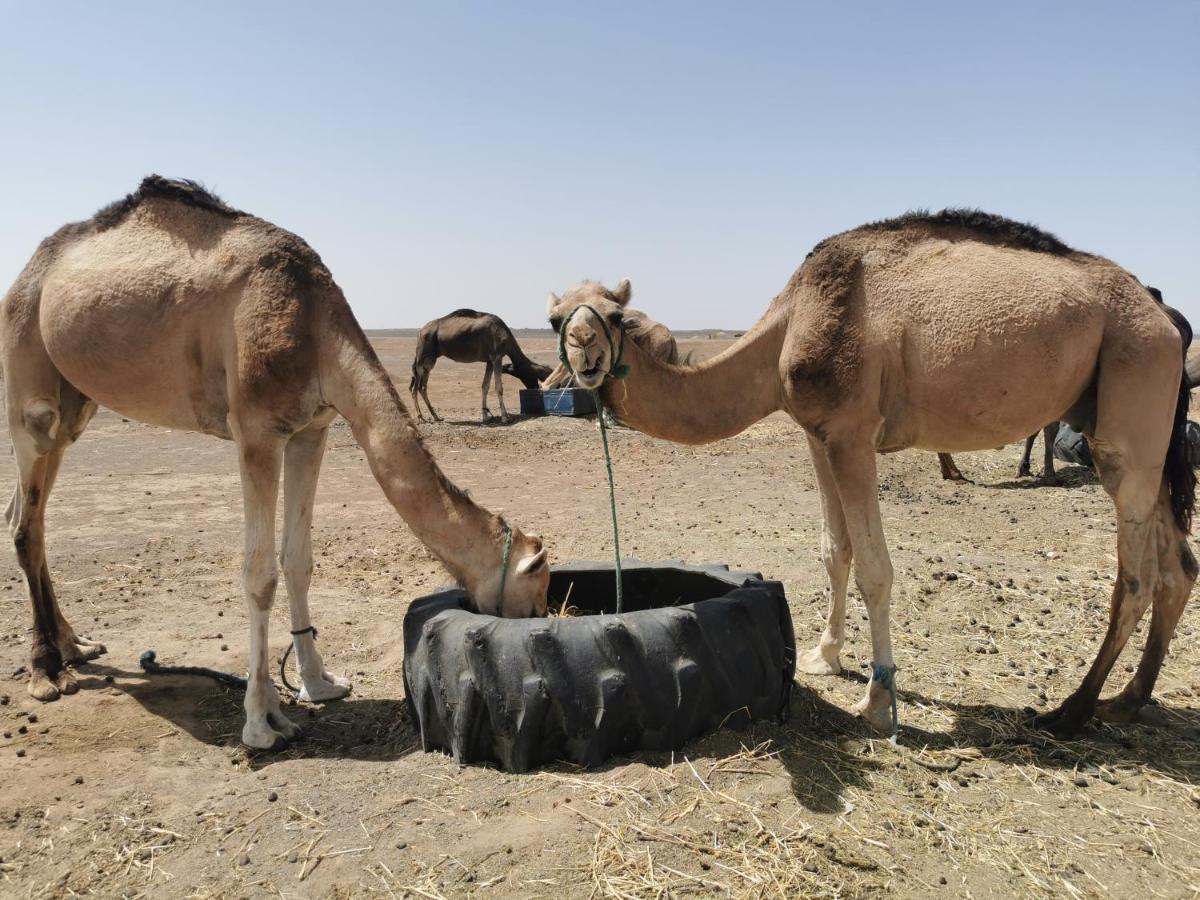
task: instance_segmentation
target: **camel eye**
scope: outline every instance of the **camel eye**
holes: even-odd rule
[[[621,327],[623,323],[623,313],[619,312],[616,312],[609,314],[608,319],[609,324],[615,327]]]
[[[561,332],[562,318],[560,317],[553,317],[549,320],[551,326],[556,333]]]

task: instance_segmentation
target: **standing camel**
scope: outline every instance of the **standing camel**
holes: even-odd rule
[[[1109,720],[1132,721],[1148,702],[1164,656],[1198,571],[1187,541],[1196,483],[1187,461],[1184,431],[1188,394],[1182,379],[1181,335],[1144,286],[1111,261],[1071,249],[1044,231],[977,211],[947,210],[939,214],[915,213],[853,229],[817,245],[752,330],[717,357],[687,369],[662,364],[619,335],[631,291],[628,280],[612,290],[587,282],[549,301],[550,323],[564,335],[567,357],[582,387],[595,389],[624,422],[652,436],[695,445],[735,435],[773,411],[785,409],[806,433],[825,512],[822,547],[831,596],[827,626],[818,645],[800,656],[799,668],[813,674],[836,674],[845,637],[846,587],[851,563],[869,614],[874,666],[866,694],[854,710],[877,729],[887,728],[895,670],[888,621],[893,572],[882,528],[875,454],[915,447],[935,451],[985,449],[1023,438],[1049,421],[1064,419],[1089,435],[1103,486],[1115,502],[1118,524],[1118,567],[1108,632],[1084,681],[1060,707],[1037,721],[1060,734],[1076,731],[1095,712]],[[1102,686],[1134,627],[1152,603],[1151,628],[1137,672],[1119,696],[1096,705]],[[618,361],[629,370],[622,381],[610,376]]]
[[[684,359],[680,357],[676,340],[673,334],[665,325],[651,318],[642,311],[631,308],[626,308],[622,319],[625,336],[637,344],[645,352],[662,362],[674,365],[687,364],[691,356],[690,352]],[[541,387],[548,390],[567,386],[572,381],[572,376],[565,365],[560,362],[550,375],[541,382]]]
[[[310,530],[314,497],[329,425],[339,412],[346,418],[385,494],[414,532],[467,590],[481,610],[521,616],[545,612],[548,569],[540,538],[526,535],[476,504],[445,477],[420,439],[397,393],[326,267],[303,239],[233,208],[193,183],[149,176],[132,195],[44,240],[5,298],[0,317],[0,350],[18,482],[6,515],[33,611],[29,693],[42,701],[78,690],[68,665],[99,656],[105,648],[76,634],[59,609],[45,556],[44,509],[64,452],[79,436],[100,404],[138,421],[231,439],[237,446],[244,502],[245,546],[242,579],[250,616],[250,661],[242,741],[255,749],[277,747],[300,732],[283,714],[268,672],[268,622],[276,591],[275,520],[281,469],[284,485],[282,568],[289,595],[293,641],[306,700],[321,701],[345,697],[352,685],[324,670],[307,606],[312,563]],[[511,563],[505,573],[500,562],[511,538]]]
[[[444,356],[461,363],[484,362],[485,368],[482,389],[481,422],[486,425],[493,417],[488,408],[488,390],[493,376],[503,424],[510,422],[503,398],[502,373],[512,374],[523,382],[527,389],[536,389],[540,380],[550,373],[550,368],[532,361],[524,354],[508,326],[497,316],[468,309],[460,309],[427,323],[420,331],[413,363],[410,390],[418,417],[424,421],[417,393],[423,398],[434,421],[442,421],[428,399],[427,386],[430,373],[439,357]],[[511,359],[511,366],[501,366],[505,355]]]

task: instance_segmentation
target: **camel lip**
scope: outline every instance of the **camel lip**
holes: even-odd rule
[[[582,379],[590,381],[597,379],[600,373],[600,366],[597,365],[589,369],[580,372],[579,374]]]

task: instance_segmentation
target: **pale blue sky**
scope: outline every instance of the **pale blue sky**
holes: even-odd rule
[[[199,179],[236,205],[301,234],[322,254],[366,327],[413,326],[462,305],[495,311],[515,326],[544,325],[544,295],[583,278],[633,278],[636,303],[673,327],[746,327],[756,319],[816,241],[839,230],[915,207],[972,206],[1039,223],[1076,247],[1106,254],[1157,287],[1200,326],[1200,3],[1104,2],[717,4],[569,4],[31,3],[0,2],[0,281],[9,284],[43,235],[128,192],[148,172]]]

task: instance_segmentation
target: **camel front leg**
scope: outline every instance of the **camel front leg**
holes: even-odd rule
[[[872,675],[865,697],[852,709],[879,731],[890,731],[895,668],[890,637],[890,596],[893,580],[893,571],[884,536],[878,500],[878,487],[875,454],[871,441],[854,436],[830,444],[827,448],[832,472],[841,501],[854,559],[854,571],[856,583],[867,607],[871,634],[873,656]]]
[[[510,419],[505,406],[503,394],[502,359],[499,357],[492,361],[492,368],[495,375],[495,389],[501,412],[501,420],[503,424],[508,424]]]
[[[493,417],[488,407],[488,396],[492,375],[492,364],[490,360],[485,363],[485,371],[482,383],[481,392],[481,424],[487,424]]]
[[[278,578],[274,547],[275,515],[284,439],[276,434],[266,434],[257,429],[248,435],[239,428],[235,429],[243,491],[245,529],[244,542],[243,585],[250,617],[249,670],[244,704],[247,715],[241,738],[247,746],[260,749],[278,749],[300,734],[299,727],[286,718],[280,709],[279,694],[271,679],[269,668],[268,633],[270,613],[274,600]]]
[[[311,523],[316,489],[327,436],[327,426],[297,433],[290,438],[284,450],[284,523],[281,563],[288,592],[294,649],[302,685],[300,700],[312,702],[324,702],[343,698],[352,691],[351,681],[328,673],[317,649],[309,611],[308,596],[312,573]]]
[[[797,660],[797,670],[814,675],[833,675],[840,672],[840,651],[845,642],[846,595],[852,552],[841,501],[825,449],[816,439],[806,433],[814,469],[816,473],[823,514],[821,542],[821,555],[828,577],[827,595],[828,611],[825,630],[817,645],[800,654]]]

